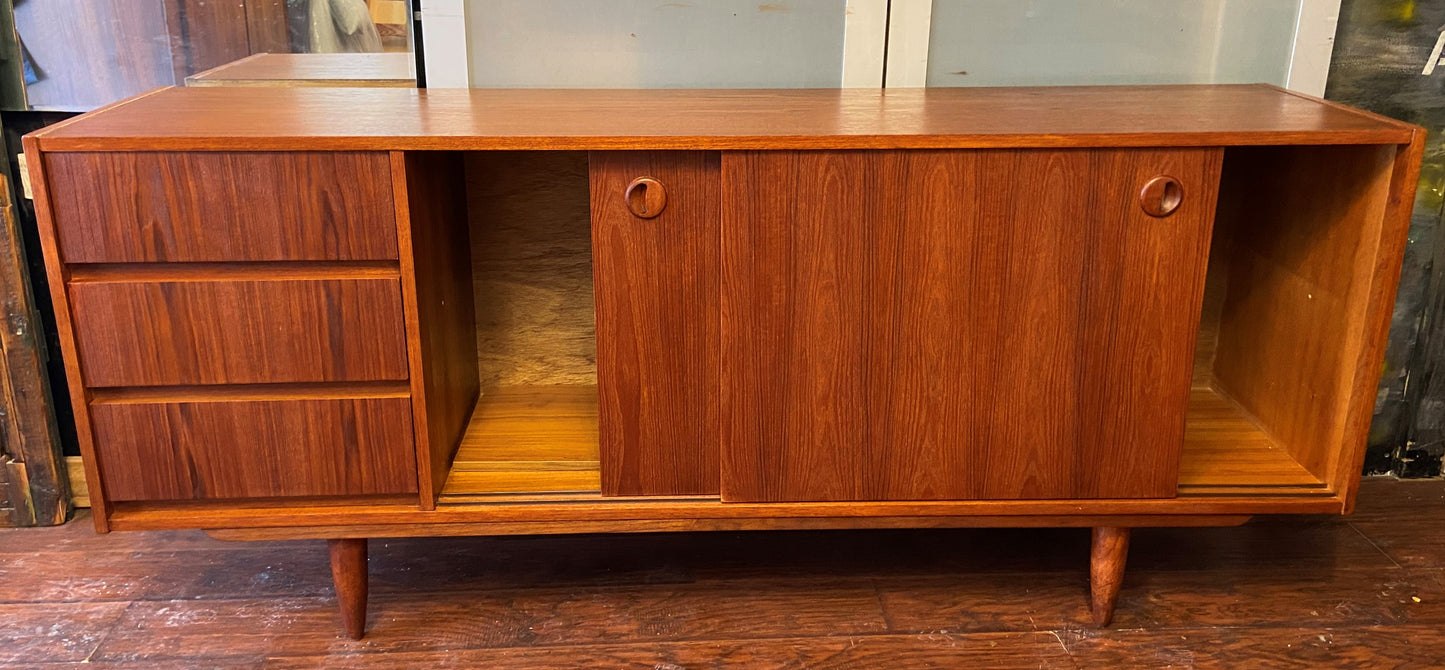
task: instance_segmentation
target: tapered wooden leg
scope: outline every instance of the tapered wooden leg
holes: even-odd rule
[[[1122,582],[1127,556],[1130,533],[1129,528],[1095,527],[1092,534],[1091,569],[1091,610],[1093,622],[1098,627],[1107,626],[1111,622]]]
[[[333,539],[328,541],[334,586],[345,631],[350,638],[358,640],[364,636],[368,593],[367,540],[363,539]]]

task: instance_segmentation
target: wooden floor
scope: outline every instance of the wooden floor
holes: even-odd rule
[[[196,532],[93,534],[87,518],[53,529],[0,531],[0,668],[443,668],[876,668],[1445,667],[1445,482],[1366,481],[1355,517],[1261,518],[1239,528],[1137,531],[1114,627],[1099,632],[1085,626],[1087,530],[844,531],[372,541],[370,633],[361,643],[342,638],[332,596],[324,542],[228,544]]]

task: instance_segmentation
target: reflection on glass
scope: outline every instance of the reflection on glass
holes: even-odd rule
[[[932,9],[927,86],[1219,83],[1265,82],[1283,85],[1287,76],[1300,0],[1025,0],[1004,2],[997,0],[934,0]]]
[[[300,56],[270,62],[290,61],[282,68],[273,65],[269,81],[282,82],[288,73],[320,72],[343,62],[346,69],[379,70],[383,61],[388,72],[404,68],[403,76],[410,76],[410,56],[382,58],[384,53],[407,54],[411,51],[411,0],[229,0],[222,2],[198,0],[12,0],[16,42],[1,45],[15,71],[4,73],[24,88],[25,100],[7,102],[9,108],[72,111],[85,111],[156,87],[186,83],[189,77],[258,54],[357,54],[355,58],[320,61],[307,66]],[[267,62],[251,62],[253,72]]]

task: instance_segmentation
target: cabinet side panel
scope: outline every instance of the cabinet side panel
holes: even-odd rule
[[[403,252],[409,256],[402,267],[414,283],[406,298],[416,303],[407,307],[409,351],[412,367],[413,411],[418,414],[418,460],[424,480],[421,489],[424,507],[432,505],[434,496],[442,490],[452,460],[478,399],[479,385],[475,308],[465,187],[465,170],[460,153],[407,152],[402,157],[405,180],[397,183],[407,191],[399,200],[407,210],[398,219],[407,229],[403,234]]]
[[[1345,444],[1334,466],[1330,482],[1344,500],[1343,513],[1348,514],[1354,510],[1379,384],[1379,365],[1385,354],[1411,221],[1414,209],[1426,138],[1425,129],[1417,129],[1410,144],[1397,146],[1393,157],[1388,199],[1383,218],[1368,291],[1368,307],[1363,325],[1364,344],[1360,349],[1351,404],[1345,425]]]
[[[590,156],[599,405],[599,454],[604,495],[667,495],[718,493],[718,441],[719,325],[718,320],[719,188],[719,155],[714,152],[593,152]],[[649,219],[632,216],[624,197],[631,181],[648,176],[663,184],[667,200],[661,214]]]
[[[1219,225],[1233,228],[1227,288],[1222,309],[1213,370],[1215,387],[1235,400],[1308,471],[1336,486],[1342,452],[1365,434],[1346,436],[1346,423],[1356,401],[1373,406],[1373,396],[1356,400],[1353,388],[1361,365],[1371,379],[1378,377],[1379,343],[1366,322],[1376,302],[1391,299],[1377,295],[1377,264],[1386,232],[1401,237],[1409,221],[1390,223],[1400,228],[1384,229],[1395,152],[1395,146],[1234,147],[1227,151],[1219,207]],[[1361,358],[1367,350],[1376,352],[1372,361]]]
[[[66,286],[68,272],[59,251],[56,229],[62,224],[54,217],[50,199],[49,164],[51,155],[40,153],[38,138],[32,135],[22,139],[33,191],[38,230],[55,317],[58,337],[81,450],[95,526],[98,532],[108,532],[111,507],[98,465],[98,455],[94,447],[91,423],[75,342],[72,314]]]

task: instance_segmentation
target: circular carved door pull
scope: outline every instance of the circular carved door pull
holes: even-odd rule
[[[629,210],[633,215],[641,218],[648,219],[656,217],[665,209],[667,201],[665,187],[658,181],[650,177],[640,177],[633,180],[628,186],[624,195],[624,199]]]
[[[1148,180],[1141,189],[1139,197],[1141,207],[1146,214],[1155,217],[1164,217],[1168,216],[1178,209],[1183,199],[1183,189],[1178,180],[1171,176],[1161,175]]]

